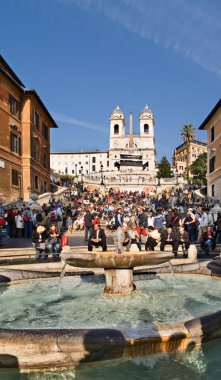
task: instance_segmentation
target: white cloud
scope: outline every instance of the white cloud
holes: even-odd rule
[[[87,11],[98,12],[131,32],[141,37],[152,41],[165,49],[173,51],[177,54],[187,59],[190,59],[202,67],[221,76],[221,49],[220,45],[221,35],[221,7],[219,1],[201,0],[156,0],[72,0],[50,0],[65,4],[78,6]]]
[[[80,127],[78,126],[88,129],[93,130],[104,133],[108,134],[109,132],[109,128],[108,130],[101,126],[88,122],[80,120],[67,116],[63,114],[51,112],[51,113],[53,117],[57,122],[61,122],[63,123],[72,125],[76,127]]]

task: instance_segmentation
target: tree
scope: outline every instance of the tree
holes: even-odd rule
[[[159,168],[157,175],[158,178],[169,178],[173,177],[173,172],[172,174],[171,166],[169,162],[166,157],[167,156],[163,156],[159,164],[158,165],[158,170]]]
[[[201,154],[200,154],[190,167],[190,170],[193,175],[194,176],[200,181],[198,182],[203,182],[205,185],[206,181],[207,165],[207,153],[205,152]],[[196,182],[196,180],[193,181]]]
[[[192,141],[195,136],[195,130],[192,125],[193,124],[185,124],[181,130],[181,136],[185,143],[186,141],[187,145],[187,154],[186,159],[187,181],[189,178],[189,169],[190,171],[189,164],[190,146],[190,142]]]

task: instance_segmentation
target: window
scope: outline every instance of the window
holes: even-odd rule
[[[34,187],[37,191],[39,187],[39,180],[37,175],[34,175]]]
[[[34,110],[33,121],[35,127],[39,130],[39,116],[37,112],[35,111],[37,110]]]
[[[96,170],[96,166],[94,165],[92,165],[92,171],[95,172]]]
[[[11,177],[12,175],[11,180],[12,185],[17,186],[19,186],[19,172],[17,170],[13,169],[12,168]]]
[[[214,183],[211,187],[211,194],[213,198],[215,195],[215,188]]]
[[[88,162],[88,161],[86,161],[85,163],[87,166]]]
[[[116,124],[114,126],[114,134],[119,134],[119,126],[120,125]]]
[[[92,157],[92,163],[96,163],[96,157]]]
[[[15,116],[19,119],[20,119],[20,104],[10,93],[9,95],[9,110],[11,114]]]
[[[145,134],[149,134],[149,125],[148,124],[144,124],[144,132]]]
[[[81,162],[78,162],[79,165],[81,165]]]
[[[211,129],[211,142],[213,142],[215,138],[215,132],[214,125]]]
[[[209,168],[209,172],[212,173],[215,169],[215,157],[214,155],[211,159],[210,157]]]
[[[45,152],[43,155],[43,164],[44,168],[47,168],[47,155]]]
[[[16,133],[12,132],[10,132],[10,147],[11,151],[20,155],[21,155],[21,137],[19,137]]]
[[[38,141],[35,141],[33,147],[33,156],[34,160],[39,161],[39,145]]]
[[[79,170],[79,174],[81,174],[81,170]]]
[[[47,125],[43,123],[43,135],[46,140],[48,140],[49,136],[48,129]]]
[[[109,167],[109,161],[107,161],[107,167]]]
[[[88,170],[86,170],[86,174],[88,174]]]
[[[179,169],[182,170],[183,170],[183,166],[180,166]]]
[[[45,194],[47,191],[47,183],[45,180],[43,184],[43,190]]]
[[[72,170],[72,174],[75,174],[75,172],[76,171]]]

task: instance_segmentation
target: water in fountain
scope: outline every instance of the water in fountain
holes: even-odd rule
[[[173,276],[174,284],[174,288],[176,285],[176,278],[174,269],[172,264],[171,261],[168,261],[168,264],[170,268],[171,272],[171,273]]]
[[[147,329],[147,324],[152,324],[156,322],[175,322],[214,312],[220,309],[221,299],[221,282],[215,281],[204,276],[179,275],[176,280],[178,286],[182,285],[182,288],[174,288],[172,275],[135,276],[139,292],[134,294],[132,293],[126,297],[104,297],[102,291],[104,284],[104,278],[91,276],[83,277],[67,277],[62,279],[62,296],[57,296],[58,279],[52,279],[43,281],[37,280],[23,284],[11,285],[6,289],[0,286],[0,299],[1,305],[0,326],[6,328],[52,328],[58,327],[67,328],[118,328],[124,330],[130,328],[137,334],[141,328]]]

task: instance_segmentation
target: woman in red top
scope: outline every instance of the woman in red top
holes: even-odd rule
[[[202,239],[202,247],[205,251],[205,255],[209,255],[210,251],[213,247],[213,249],[215,248],[214,245],[215,244],[214,239],[214,234],[210,226],[207,226],[206,230],[203,234]]]

